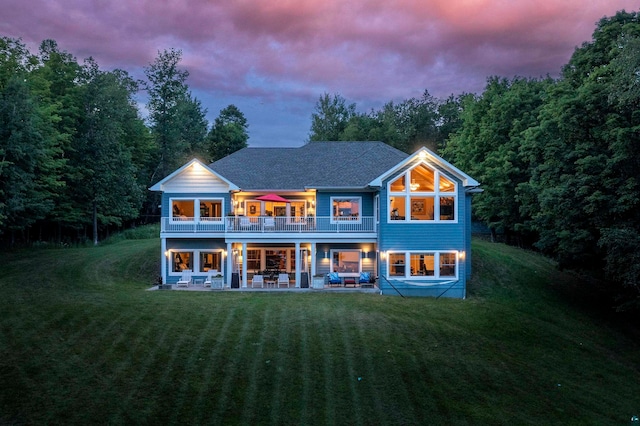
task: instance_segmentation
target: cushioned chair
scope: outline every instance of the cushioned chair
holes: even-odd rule
[[[333,272],[328,275],[328,284],[331,285],[342,285],[342,280],[340,276],[339,276],[337,272]]]
[[[362,287],[366,287],[370,286],[373,287],[373,285],[371,281],[371,277],[369,272],[362,272],[359,279],[359,283]]]

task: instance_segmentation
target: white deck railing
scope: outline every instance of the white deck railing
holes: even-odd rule
[[[162,232],[171,233],[301,233],[352,233],[375,232],[376,228],[374,217],[345,218],[336,220],[332,217],[254,217],[238,216],[236,217],[214,218],[162,218],[161,227]]]

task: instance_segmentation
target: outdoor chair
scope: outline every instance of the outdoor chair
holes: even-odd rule
[[[362,272],[361,274],[360,272],[359,284],[363,287],[369,287],[369,286],[373,287],[373,285],[371,281],[371,277],[369,272]]]
[[[218,271],[217,270],[209,269],[209,270],[205,279],[204,283],[204,287],[211,287],[212,283],[212,277],[218,275]]]
[[[249,217],[240,217],[240,228],[247,229],[252,227],[252,223]]]
[[[192,271],[188,269],[182,270],[182,274],[176,284],[177,288],[182,286],[187,287],[191,284],[192,279],[191,274],[192,276]]]
[[[263,275],[254,275],[252,278],[252,284],[251,282],[252,288],[255,288],[257,286],[259,286],[261,288],[265,287],[264,286],[264,279]]]
[[[328,284],[331,285],[342,285],[342,280],[340,276],[339,276],[337,272],[333,272],[329,274],[328,279]]]
[[[264,220],[264,228],[272,230],[275,229],[275,218],[273,217],[265,217]]]
[[[278,276],[277,286],[280,287],[280,285],[286,285],[287,289],[288,288],[290,284],[289,275],[285,273],[280,273]]]

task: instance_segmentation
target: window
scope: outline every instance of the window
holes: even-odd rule
[[[171,261],[171,272],[175,272],[179,273],[185,270],[193,270],[193,252],[189,251],[183,251],[179,252],[175,251],[177,252],[172,252]]]
[[[170,202],[171,209],[170,216],[173,221],[194,221],[198,220],[207,221],[220,221],[224,215],[223,212],[223,200],[221,199],[171,199]]]
[[[361,221],[361,197],[345,198],[335,198],[331,197],[332,209],[332,221],[351,220]]]
[[[200,200],[200,218],[203,220],[221,220],[222,216],[222,200]]]
[[[389,259],[389,267],[388,271],[390,276],[399,276],[404,277],[406,269],[405,258],[405,253],[393,253],[395,254],[390,254]]]
[[[395,277],[403,279],[422,279],[453,278],[457,278],[457,264],[458,252],[444,252],[426,251],[424,252],[393,252],[388,255],[387,273],[389,277]]]
[[[389,183],[389,221],[398,221],[420,222],[424,221],[437,222],[456,222],[456,184],[438,171],[430,168],[424,164],[420,164]]]
[[[199,271],[204,273],[210,270],[215,270],[221,273],[223,268],[222,263],[222,256],[221,252],[200,252],[199,263]]]
[[[361,273],[361,254],[360,250],[336,250],[332,252],[332,260],[333,258],[331,272],[346,273]]]
[[[262,271],[261,262],[261,255],[262,251],[254,249],[247,249],[247,271]]]
[[[180,275],[183,270],[188,269],[197,274],[205,275],[210,270],[216,270],[222,275],[224,275],[225,265],[223,261],[223,249],[218,250],[194,250],[190,251],[184,250],[171,250],[169,257],[169,273],[174,276]]]
[[[419,254],[411,253],[410,258],[410,276],[435,276],[435,253],[423,253]]]
[[[194,210],[194,200],[172,200],[172,216],[174,220],[191,220],[195,217]]]

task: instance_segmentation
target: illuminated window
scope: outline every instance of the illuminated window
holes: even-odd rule
[[[345,198],[335,198],[331,197],[332,209],[332,221],[347,220],[353,220],[360,221],[361,217],[361,197]]]
[[[457,203],[456,183],[451,180],[436,170],[432,170],[423,163],[406,172],[389,184],[389,220],[394,221],[421,222],[427,221],[436,222],[457,221],[456,212]]]
[[[333,261],[332,263],[331,272],[346,273],[357,273],[361,272],[361,252],[358,250],[335,250],[331,252]]]
[[[195,216],[194,211],[194,200],[192,199],[190,200],[172,200],[172,217],[178,220],[189,219],[193,220]]]
[[[200,252],[199,259],[199,272],[207,272],[210,270],[214,270],[220,272],[223,270],[222,263],[222,255],[220,251],[216,252]]]
[[[221,219],[223,215],[222,210],[222,200],[200,200],[200,218],[206,220]]]
[[[412,280],[447,278],[453,278],[457,277],[457,252],[446,252],[426,251],[424,252],[395,252],[389,253],[387,263],[387,273],[389,277],[393,277]]]
[[[184,270],[193,270],[193,252],[189,251],[183,251],[179,252],[172,252],[171,261],[171,272],[181,272]]]

